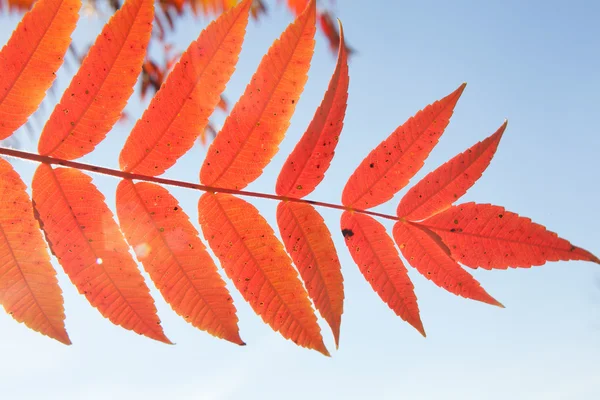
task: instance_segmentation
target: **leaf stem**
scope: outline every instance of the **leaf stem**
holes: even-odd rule
[[[72,161],[37,154],[18,150],[0,147],[0,154],[10,157],[27,160],[39,163],[62,166],[120,178],[127,179],[150,182],[208,192],[217,192],[249,197],[261,198],[282,201],[287,201],[310,204],[315,206],[346,211],[351,211],[376,217],[397,221],[400,219],[396,216],[365,210],[355,209],[338,204],[324,202],[306,199],[302,199],[257,192],[231,189],[207,186],[190,182],[169,179],[138,174]]]

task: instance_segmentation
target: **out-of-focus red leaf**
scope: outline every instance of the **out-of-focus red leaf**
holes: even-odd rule
[[[267,8],[265,4],[262,0],[253,0],[252,3],[250,11],[252,18],[256,20],[262,16],[260,15],[266,15],[268,12]]]
[[[318,18],[319,26],[327,39],[328,40],[331,51],[336,51],[339,46],[341,36],[337,29],[335,25],[334,20],[329,12],[325,11],[319,13]],[[345,43],[343,45],[349,57],[355,51]]]

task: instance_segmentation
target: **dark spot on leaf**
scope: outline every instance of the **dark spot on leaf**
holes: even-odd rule
[[[354,232],[350,229],[343,229],[342,231],[342,235],[346,238],[352,237],[354,234]]]

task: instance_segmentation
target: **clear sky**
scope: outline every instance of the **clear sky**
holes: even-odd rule
[[[65,300],[68,332],[74,344],[70,348],[29,330],[0,311],[0,397],[4,399],[325,399],[334,398],[357,399],[600,399],[600,266],[582,262],[558,262],[530,269],[473,272],[490,294],[507,306],[504,310],[449,294],[410,269],[428,338],[424,339],[383,304],[352,262],[339,232],[339,211],[321,210],[338,248],[344,275],[346,297],[339,351],[335,351],[329,328],[320,320],[331,358],[295,346],[265,325],[227,282],[239,313],[241,334],[249,346],[239,347],[192,328],[176,315],[152,288],[165,332],[177,345],[167,346],[112,325],[84,300],[57,265]],[[350,98],[341,142],[325,181],[309,198],[338,203],[347,178],[366,154],[416,111],[447,94],[465,81],[469,83],[444,136],[417,178],[493,132],[508,117],[508,128],[490,168],[462,200],[496,204],[539,222],[570,241],[599,255],[600,139],[599,129],[600,57],[600,3],[593,1],[516,0],[460,1],[336,1],[335,11],[343,22],[349,44],[358,51],[350,63]],[[322,36],[318,36],[312,71],[280,153],[250,190],[273,192],[278,170],[309,122],[324,93],[335,63]],[[236,72],[225,93],[232,103],[239,97],[263,54],[293,17],[284,7],[268,0],[271,15],[256,23],[251,21]],[[142,109],[136,93],[127,109],[133,120],[117,126],[86,161],[116,168],[119,149]],[[204,148],[197,146],[165,175],[196,182]],[[83,17],[74,36],[79,50],[100,32],[104,17]],[[181,21],[176,41],[182,50],[198,35],[206,20]],[[172,189],[186,211],[196,222],[198,193]],[[69,70],[62,68],[56,94],[37,117],[43,122],[67,83]],[[113,210],[115,179],[93,176]],[[6,42],[19,17],[2,15],[0,19],[0,43]],[[251,200],[274,226],[275,203]],[[35,165],[15,160],[14,164],[28,184]],[[34,151],[37,147],[24,130],[17,132],[22,148]],[[393,214],[401,194],[377,210]],[[43,124],[33,121],[35,131]]]

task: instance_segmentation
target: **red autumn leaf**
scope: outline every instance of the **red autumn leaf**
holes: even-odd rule
[[[41,224],[52,251],[79,292],[85,295],[91,305],[95,307],[107,318],[115,324],[162,342],[170,343],[169,339],[165,336],[156,313],[154,302],[141,274],[129,253],[129,249],[110,211],[104,202],[104,197],[92,183],[90,178],[78,170],[67,168],[54,169],[43,163],[36,169],[32,185],[32,195]]]
[[[152,100],[148,108],[137,122],[126,142],[119,159],[121,170],[154,176],[161,174],[175,163],[177,159],[189,150],[208,122],[208,118],[219,102],[221,93],[224,89],[235,68],[243,40],[248,19],[249,0],[245,0],[210,24],[189,47]]]
[[[341,34],[341,29],[339,33],[334,23],[334,20],[331,16],[329,12],[320,12],[318,18],[319,26],[327,39],[331,50],[334,51],[338,48],[340,44]],[[354,50],[349,47],[345,42],[343,45],[345,50],[348,55],[354,54]]]
[[[425,337],[425,332],[420,318],[418,305],[413,285],[409,278],[407,269],[402,262],[392,240],[386,232],[385,227],[373,218],[367,215],[345,211],[341,218],[341,227],[345,242],[353,259],[363,275],[377,294],[397,315],[410,324]]]
[[[339,337],[344,295],[343,288],[343,280],[340,263],[329,231],[323,219],[315,209],[310,204],[291,202],[279,202],[277,210],[277,221],[280,233],[288,253],[292,258],[298,270],[307,290],[317,309],[332,329],[336,345],[339,346]]]
[[[323,343],[319,327],[308,297],[283,247],[266,221],[251,204],[228,194],[204,193],[199,202],[199,219],[203,233],[213,252],[219,259],[227,275],[231,279],[238,290],[258,315],[276,331],[300,346],[314,349],[325,355],[329,354]]]
[[[394,225],[393,232],[394,238],[406,260],[425,277],[440,287],[450,292],[463,297],[484,302],[493,305],[504,307],[500,303],[490,296],[471,275],[461,268],[459,264],[452,258],[448,249],[435,234],[426,228],[414,223],[406,222],[398,222]]]
[[[70,36],[75,27],[78,17],[78,12],[81,6],[80,0],[39,0],[29,12],[23,18],[7,43],[0,52],[0,140],[7,138],[17,129],[26,122],[28,118],[38,107],[45,96],[46,92],[56,77],[56,72],[63,63],[63,59],[71,41]]]
[[[591,253],[572,244],[544,227],[514,213],[507,211],[502,207],[486,204],[467,203],[455,206],[424,221],[423,225],[437,234],[447,245],[455,259],[467,266],[474,268],[481,267],[487,269],[505,269],[509,267],[529,267],[543,264],[547,261],[570,260],[581,260],[594,262],[600,264],[600,260]]]
[[[309,3],[309,0],[286,0],[287,2],[288,8],[297,16],[301,14],[306,8],[308,3]]]
[[[401,190],[422,167],[426,158],[437,143],[448,124],[454,108],[466,85],[462,84],[458,89],[444,98],[426,107],[399,127],[385,140],[368,155],[350,177],[343,191],[342,202],[345,206],[360,209],[367,209],[383,203],[392,198],[394,194]]]
[[[266,14],[267,14],[267,8],[263,1],[261,0],[253,0],[252,3],[250,11],[251,15],[254,20],[257,20],[261,15]]]
[[[189,0],[189,2],[194,13],[194,14],[199,15],[199,14],[208,15],[212,14],[217,15],[221,14],[222,12],[226,11],[235,6],[238,0]],[[168,0],[174,3],[183,3],[183,0]]]
[[[284,32],[274,43],[262,60],[250,83],[226,120],[222,129],[210,146],[200,174],[200,180],[203,184],[216,187],[242,189],[262,174],[263,169],[270,161],[277,151],[287,129],[298,100],[306,82],[314,47],[315,19],[315,2],[312,0],[307,9]]]
[[[65,344],[71,343],[64,325],[65,318],[62,293],[48,255],[47,248],[35,219],[31,201],[26,192],[26,186],[7,161],[0,158],[0,302],[8,314],[18,321],[24,323],[30,328]]]
[[[347,53],[344,46],[343,33],[340,23],[340,30],[342,34],[337,63],[327,91],[308,128],[292,152],[288,157],[279,175],[276,186],[276,194],[283,196],[301,198],[311,193],[322,180],[326,171],[329,167],[342,130],[347,103],[349,79],[348,74]]]
[[[244,344],[239,335],[236,312],[230,295],[223,282],[211,257],[198,237],[198,233],[174,197],[165,189],[155,184],[145,182],[133,183],[127,179],[118,184],[116,196],[117,212],[122,230],[128,242],[133,248],[138,258],[163,296],[176,312],[197,328],[207,331],[213,335],[238,344]]]
[[[488,166],[494,155],[507,124],[506,121],[495,133],[483,141],[476,144],[462,153],[456,156],[426,176],[418,183],[410,189],[400,202],[397,211],[399,217],[414,221],[421,220],[438,213],[450,207],[452,203],[458,200],[477,181]]]
[[[103,28],[94,45],[90,49],[80,68],[63,95],[61,100],[56,106],[41,135],[38,145],[39,154],[70,160],[78,158],[93,150],[98,143],[102,141],[113,126],[119,119],[122,111],[131,95],[141,69],[150,36],[154,14],[153,0],[127,0]]]

